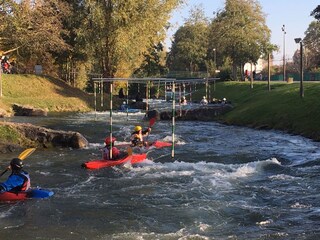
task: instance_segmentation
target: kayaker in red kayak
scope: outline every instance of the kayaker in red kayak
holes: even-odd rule
[[[22,170],[23,166],[23,164],[22,160],[18,158],[13,158],[10,163],[10,167],[12,171],[11,174],[5,182],[1,183],[0,184],[0,193],[9,191],[12,192],[25,191],[29,189],[30,187],[30,179],[29,175],[26,171]]]
[[[115,137],[109,138],[111,137],[107,137],[105,140],[105,145],[103,149],[102,148],[103,154],[103,159],[106,160],[116,160],[124,157],[128,154],[126,153],[121,151],[116,147],[114,145],[115,140],[116,142],[116,138]],[[112,158],[110,157],[111,155],[111,148],[112,150]]]
[[[133,147],[137,146],[141,147],[144,146],[148,146],[148,142],[144,141],[144,137],[149,135],[151,131],[151,126],[144,130],[143,131],[141,126],[135,126],[134,131],[131,136],[131,146]]]

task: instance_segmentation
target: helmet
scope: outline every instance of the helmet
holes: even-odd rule
[[[204,99],[207,97],[203,96],[203,100]]]
[[[123,103],[124,104],[126,104],[125,100]]]
[[[226,101],[226,98],[223,98],[223,101]]]
[[[111,137],[107,137],[105,140],[105,144],[109,145],[112,141],[112,143],[117,140],[116,139],[115,137],[109,138]]]
[[[17,158],[13,158],[10,163],[11,169],[13,170],[17,170],[22,169],[23,165],[23,163],[21,159]]]
[[[134,129],[135,132],[142,130],[142,127],[140,126],[136,126]]]

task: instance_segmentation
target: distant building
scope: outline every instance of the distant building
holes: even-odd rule
[[[257,62],[257,63],[252,65],[252,71],[255,71],[256,74],[259,74],[265,67],[266,69],[268,65],[268,61],[264,59],[263,59],[260,57]],[[244,66],[244,71],[245,73],[246,69],[251,77],[251,63],[246,63]],[[269,63],[272,65],[272,62]]]

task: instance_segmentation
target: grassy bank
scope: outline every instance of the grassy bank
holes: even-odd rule
[[[319,100],[320,88],[320,83],[312,82],[304,82],[304,98],[300,98],[299,91],[299,83],[288,84],[284,82],[272,82],[271,87],[271,91],[267,91],[267,82],[255,82],[251,90],[249,82],[225,82],[216,84],[215,91],[213,91],[213,86],[211,86],[212,97],[221,98],[225,97],[233,103],[235,109],[220,118],[222,121],[228,124],[247,126],[258,128],[262,128],[282,130],[286,131],[290,133],[297,134],[320,141],[320,126],[319,122],[320,116],[320,104]],[[199,100],[203,93],[198,93]]]
[[[89,111],[93,105],[93,96],[90,95],[78,89],[71,87],[64,82],[56,79],[32,75],[2,74],[2,93],[3,95],[0,101],[0,107],[6,110],[10,109],[13,103],[24,105],[29,105],[35,107],[49,110],[49,112],[74,111]]]

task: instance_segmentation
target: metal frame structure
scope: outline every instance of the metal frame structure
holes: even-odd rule
[[[146,112],[148,112],[148,100],[150,95],[149,82],[157,82],[159,87],[163,85],[165,89],[165,99],[166,101],[167,85],[171,86],[172,91],[172,142],[171,157],[174,158],[174,153],[175,131],[175,111],[176,91],[176,87],[180,88],[179,89],[179,100],[182,96],[181,89],[182,86],[184,97],[186,94],[186,85],[190,85],[190,102],[192,98],[191,93],[191,85],[194,84],[196,89],[196,83],[204,83],[206,88],[206,97],[211,99],[211,92],[209,86],[213,82],[215,91],[215,82],[220,78],[210,78],[188,79],[183,79],[161,78],[93,78],[94,95],[95,99],[94,101],[95,111],[96,113],[97,93],[96,89],[100,89],[101,106],[103,106],[103,91],[105,82],[110,84],[110,123],[109,127],[110,133],[110,138],[112,138],[112,126],[113,122],[112,118],[113,98],[113,82],[125,81],[127,84],[127,105],[129,100],[128,97],[128,93],[129,83],[132,84],[142,83],[146,84]],[[129,114],[127,110],[127,120]],[[112,156],[112,150],[110,154]]]

